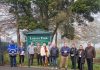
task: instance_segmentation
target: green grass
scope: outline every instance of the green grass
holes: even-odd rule
[[[6,53],[4,57],[4,62],[5,64],[9,64],[9,59],[10,61],[9,57],[8,53],[7,55]],[[26,54],[24,61],[24,65],[28,65],[28,58]],[[37,61],[35,56],[34,62],[34,66],[37,66]],[[16,60],[17,58],[17,63],[19,66],[19,56],[18,54]]]
[[[100,58],[100,50],[98,48],[96,51],[96,58]]]
[[[8,54],[5,54],[4,59],[5,64],[9,64],[9,58]],[[94,64],[94,70],[100,70],[100,63],[98,64]],[[71,67],[71,61],[69,57],[67,63],[69,70]],[[28,64],[28,59],[26,55],[24,65],[27,66]],[[34,62],[34,66],[37,66],[37,61],[35,57]],[[84,67],[85,69],[83,70],[87,70],[87,64],[85,62]],[[19,57],[17,55],[17,64],[19,64]],[[60,64],[60,56],[58,59],[58,64]],[[99,54],[97,55],[99,56]],[[100,57],[98,57],[98,58],[99,58]]]

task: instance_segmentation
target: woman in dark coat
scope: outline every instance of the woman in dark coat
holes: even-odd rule
[[[85,57],[85,50],[84,50],[82,45],[80,45],[80,47],[78,51],[78,66],[79,70],[84,70]]]

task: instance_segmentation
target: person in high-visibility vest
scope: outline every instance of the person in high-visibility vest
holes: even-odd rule
[[[18,48],[12,39],[10,43],[8,46],[8,51],[10,59],[10,63],[11,67],[16,67],[17,66],[16,61],[16,57],[18,52]]]

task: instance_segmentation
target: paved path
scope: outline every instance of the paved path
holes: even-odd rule
[[[36,67],[38,66],[34,67],[36,66],[32,67],[14,67],[4,66],[0,66],[0,70],[66,70],[64,69],[53,69],[50,67]],[[72,69],[67,69],[70,70]]]
[[[52,70],[48,68],[41,68],[29,67],[31,68],[27,67],[0,67],[0,70]]]

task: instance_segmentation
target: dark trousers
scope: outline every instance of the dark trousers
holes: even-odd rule
[[[19,55],[19,62],[20,64],[24,63],[24,55]]]
[[[48,58],[48,62],[50,65],[50,55]]]
[[[82,63],[82,59],[80,58],[78,58],[78,69],[80,70],[84,70],[84,63]]]
[[[76,69],[76,57],[75,56],[71,56],[72,68],[72,69]]]
[[[43,66],[45,63],[45,56],[41,56],[42,64]]]
[[[4,63],[4,58],[3,53],[0,53],[0,65],[3,65]]]
[[[57,65],[57,57],[56,56],[52,56],[52,64],[55,68]]]
[[[10,54],[10,63],[11,67],[16,67],[16,55],[12,56]]]
[[[39,54],[37,54],[37,59],[38,65],[42,65],[41,55]]]
[[[52,62],[52,56],[49,56],[48,58],[48,62],[51,66]]]
[[[93,58],[87,58],[87,60],[88,70],[93,70]]]
[[[33,65],[34,54],[29,54],[28,63],[29,67],[31,65]]]

